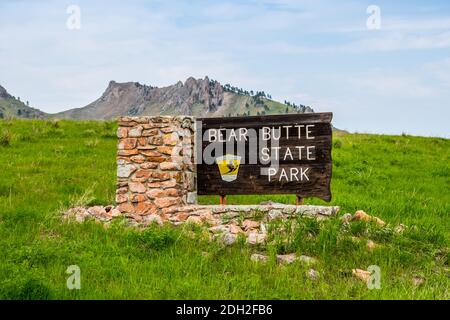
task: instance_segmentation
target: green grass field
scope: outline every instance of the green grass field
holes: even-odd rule
[[[0,299],[7,299],[449,299],[450,237],[450,139],[352,134],[334,136],[333,161],[332,204],[341,206],[341,214],[361,209],[384,220],[388,225],[382,228],[355,222],[345,229],[338,218],[320,222],[309,219],[299,219],[299,228],[291,235],[274,234],[266,247],[250,247],[241,241],[229,248],[206,240],[205,233],[197,227],[152,227],[142,232],[127,227],[119,220],[107,228],[95,222],[71,223],[61,221],[61,211],[76,204],[113,204],[115,188],[116,123],[112,122],[78,121],[0,121]],[[312,256],[319,260],[314,268],[321,275],[315,282],[307,277],[308,267],[298,263],[286,266],[276,265],[275,254],[295,252]],[[352,268],[366,269],[370,264],[381,267],[381,289],[369,290],[363,282],[351,276]],[[264,200],[294,203],[294,196],[229,196],[228,203],[258,203]],[[66,268],[77,264],[81,270],[81,290],[68,290],[66,286]],[[249,258],[253,252],[267,253],[272,259],[265,265],[252,262]],[[392,230],[400,223],[407,224],[407,229],[401,236]],[[372,251],[366,249],[366,239],[374,240],[379,246]],[[218,203],[218,197],[204,197],[199,200],[204,203]],[[306,203],[323,204],[321,200],[307,199]],[[413,283],[413,278],[424,279],[420,286]]]

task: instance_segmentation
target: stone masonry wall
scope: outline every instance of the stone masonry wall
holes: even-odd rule
[[[119,117],[117,164],[117,180],[116,202],[121,213],[133,216],[140,220],[146,216],[159,215],[163,221],[167,219],[171,212],[177,211],[180,207],[196,203],[196,189],[194,155],[194,143],[195,123],[194,118],[185,116],[158,116],[154,117]]]

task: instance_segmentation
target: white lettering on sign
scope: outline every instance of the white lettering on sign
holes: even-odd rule
[[[292,167],[290,168],[281,168],[278,170],[274,168],[269,168],[268,171],[268,178],[269,182],[274,181],[282,181],[287,182],[294,181],[301,182],[305,181],[309,181],[309,178],[307,174],[310,168],[309,167],[305,168],[303,167],[298,168],[296,167]]]
[[[208,142],[232,142],[234,141],[239,142],[243,142],[247,141],[248,137],[250,137],[249,132],[247,128],[241,128],[237,129],[209,129],[207,132],[208,138]]]
[[[300,124],[276,126],[264,126],[258,130],[251,128],[242,128],[230,129],[224,128],[212,129],[208,129],[205,136],[207,141],[217,143],[225,143],[232,142],[240,143],[249,142],[249,151],[252,156],[249,164],[257,163],[258,159],[262,163],[270,163],[272,167],[266,168],[265,173],[269,181],[284,181],[282,182],[296,181],[301,182],[310,180],[308,175],[312,169],[308,166],[284,168],[277,165],[280,161],[314,161],[317,159],[316,154],[316,146],[311,144],[315,137],[314,132],[315,124]],[[297,146],[291,141],[287,147],[279,147],[280,139],[291,140],[295,140],[299,141]],[[260,144],[258,149],[256,137],[259,137]],[[271,146],[266,146],[270,142]]]
[[[316,125],[300,125],[288,125],[276,127],[262,127],[260,134],[263,141],[267,141],[272,139],[275,140],[279,140],[281,136],[285,136],[288,141],[290,139],[293,131],[292,128],[297,128],[297,138],[300,139],[304,138],[308,140],[316,139],[312,134],[312,130]],[[248,141],[249,133],[249,129],[245,128],[233,129],[226,129],[223,128],[219,129],[208,129],[208,142],[241,142]]]

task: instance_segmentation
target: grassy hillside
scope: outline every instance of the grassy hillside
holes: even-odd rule
[[[219,107],[217,111],[205,114],[205,105],[202,103],[196,103],[192,105],[190,114],[194,116],[201,117],[205,116],[212,117],[247,115],[267,114],[268,115],[290,113],[297,113],[297,110],[291,106],[266,98],[261,98],[259,103],[251,96],[227,92],[225,95],[225,103]],[[163,115],[174,115],[186,113],[179,109],[178,107],[170,106],[164,103],[153,103],[147,105],[145,109],[138,114],[142,116]],[[51,119],[95,119],[95,115],[96,111],[94,107],[86,108],[87,107],[70,110],[60,113],[49,115]]]
[[[199,103],[194,104],[191,109],[191,114],[194,116],[201,117],[205,116],[210,117],[215,117],[244,115],[250,115],[265,114],[270,115],[287,113],[298,113],[292,106],[291,107],[276,101],[264,98],[260,98],[262,103],[257,103],[254,97],[246,95],[231,93],[225,93],[225,103],[214,112],[209,113],[205,115],[205,107],[203,104]],[[143,111],[142,115],[168,115],[179,114],[180,110],[174,107],[170,108],[163,104],[155,104]]]
[[[333,159],[332,204],[340,205],[343,213],[362,209],[385,220],[389,226],[382,228],[353,222],[349,228],[343,228],[339,218],[321,222],[299,219],[300,228],[285,241],[276,235],[267,247],[253,248],[242,243],[226,248],[215,242],[210,243],[196,227],[155,227],[143,232],[125,228],[119,220],[108,228],[93,222],[81,224],[62,222],[60,211],[76,204],[110,204],[114,199],[116,166],[115,162],[116,126],[115,122],[14,120],[0,122],[0,269],[0,298],[43,299],[130,298],[189,299],[285,298],[289,299],[408,298],[449,299],[450,237],[450,140],[407,136],[339,135],[334,137]],[[319,263],[313,267],[320,273],[319,279],[314,281],[307,278],[308,267],[297,263],[282,267],[274,263],[274,254],[282,252],[296,252],[316,257]],[[351,276],[351,268],[366,268],[370,265],[381,266],[381,290],[368,290],[365,284]],[[228,203],[257,203],[266,200],[295,203],[293,196],[229,196]],[[66,287],[68,265],[78,265],[81,269],[81,290],[70,291]],[[266,252],[273,258],[267,265],[255,264],[249,258],[252,252]],[[400,222],[409,226],[403,234],[396,234],[393,230]],[[380,246],[372,251],[367,250],[365,242],[369,238]],[[202,203],[218,203],[218,197],[201,197]],[[413,284],[413,278],[424,279],[422,284]],[[324,203],[319,200],[309,199],[307,203]]]
[[[225,105],[220,108],[216,113],[209,115],[212,116],[224,116],[251,115],[264,114],[271,115],[275,114],[292,113],[296,113],[296,110],[292,106],[288,106],[284,104],[270,99],[264,98],[260,98],[260,103],[251,96],[239,94],[230,94],[226,99]]]
[[[37,109],[31,108],[21,101],[13,98],[9,99],[0,99],[0,119],[16,118],[37,119],[42,119],[47,118],[47,115],[43,112]]]

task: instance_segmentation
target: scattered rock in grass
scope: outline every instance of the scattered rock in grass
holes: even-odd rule
[[[359,211],[356,211],[351,220],[354,221],[364,221],[368,222],[373,221],[380,226],[384,226],[385,224],[385,222],[377,217],[376,217],[369,215],[362,210],[357,210]]]
[[[228,233],[224,233],[221,238],[223,244],[227,246],[233,245],[237,240],[237,236],[236,234]]]
[[[277,263],[282,264],[290,264],[294,262],[298,259],[295,253],[290,253],[292,254],[277,255],[276,257]]]
[[[370,240],[368,240],[366,246],[369,251],[371,251],[377,247],[378,246],[374,241]]]
[[[263,233],[251,232],[248,235],[247,239],[247,243],[252,244],[250,245],[262,244],[265,242],[266,238],[266,234]]]
[[[352,219],[352,214],[348,213],[345,213],[341,218],[342,222],[346,224],[348,224]]]
[[[400,224],[396,227],[395,227],[394,231],[398,234],[402,234],[407,228],[407,226],[403,224]]]
[[[357,210],[359,211],[356,211],[354,215],[353,215],[351,220],[354,221],[371,221],[372,217],[363,211],[361,210]]]
[[[318,280],[320,276],[318,271],[317,271],[314,269],[311,268],[309,269],[307,274],[309,279],[314,280]]]
[[[250,258],[251,260],[252,261],[257,262],[261,262],[266,263],[268,260],[268,256],[261,254],[253,253],[255,254],[252,254]]]
[[[365,270],[359,269],[352,269],[352,275],[361,280],[365,282],[367,282],[369,279],[371,275],[371,272]]]
[[[422,285],[424,283],[424,279],[420,277],[413,277],[412,280],[413,285],[418,286]]]

